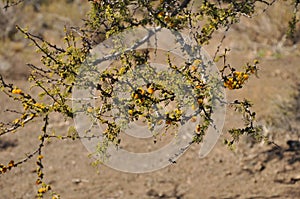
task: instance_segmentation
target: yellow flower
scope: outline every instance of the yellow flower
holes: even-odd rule
[[[146,94],[145,93],[145,90],[141,88],[138,88],[138,92],[142,95]]]
[[[182,113],[182,111],[178,109],[175,110],[175,115],[180,116]]]
[[[233,78],[229,78],[227,82],[230,84],[234,83],[233,82]]]
[[[16,88],[12,90],[12,93],[15,94],[22,94],[22,90],[17,88]]]
[[[248,74],[244,74],[243,77],[246,81],[249,77],[249,75]]]
[[[23,107],[25,111],[28,110],[29,107],[28,104],[23,104]]]
[[[40,103],[36,103],[34,104],[37,108],[44,109],[46,107],[42,104]]]
[[[162,18],[164,16],[164,12],[160,12],[157,16],[160,18]]]
[[[92,113],[93,112],[93,108],[92,107],[88,107],[87,111],[88,113]]]
[[[147,91],[149,94],[153,94],[154,93],[154,89],[150,87],[147,89]]]
[[[131,115],[133,115],[133,110],[129,109],[131,110],[128,110],[128,114]]]
[[[224,82],[224,86],[230,89],[233,89],[234,87],[234,85],[235,81],[234,83],[233,78],[229,78]]]
[[[14,162],[15,161],[11,160],[8,165],[9,168],[10,166],[10,168],[15,166]]]
[[[167,25],[169,26],[167,27],[174,28],[175,26],[176,25],[172,22],[169,22]]]
[[[198,125],[196,127],[196,132],[200,133],[199,132],[201,131],[201,127],[202,126]]]
[[[112,140],[116,137],[114,135],[110,134],[109,133],[108,138],[110,140]]]
[[[7,167],[3,166],[1,166],[0,169],[0,173],[6,173],[7,169]]]
[[[126,72],[126,68],[125,67],[122,67],[121,69],[120,67],[119,74],[122,75]]]
[[[241,72],[237,72],[237,71],[232,74],[235,76],[240,76]]]
[[[47,192],[47,188],[45,187],[41,187],[38,191],[38,193],[43,193]]]
[[[197,70],[197,67],[194,65],[192,65],[191,70],[193,72]]]
[[[134,94],[134,99],[138,99],[139,97],[139,95],[138,94]]]
[[[201,105],[203,104],[203,100],[204,99],[200,98],[198,99],[197,100],[198,104]]]
[[[38,160],[40,160],[44,158],[42,157],[44,156],[40,155],[38,156]]]
[[[196,65],[197,66],[202,63],[202,61],[198,59],[196,59],[195,61],[194,59],[193,65]]]

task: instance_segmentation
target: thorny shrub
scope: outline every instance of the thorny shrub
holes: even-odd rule
[[[265,7],[264,11],[274,4],[276,0],[271,1],[259,0],[222,1],[166,0],[155,1],[143,0],[89,0],[91,7],[83,27],[65,29],[64,46],[53,45],[42,38],[33,34],[21,27],[17,26],[18,30],[29,40],[33,43],[41,57],[42,66],[28,65],[31,70],[31,74],[28,80],[32,86],[41,89],[39,97],[26,92],[19,86],[7,83],[0,73],[0,90],[11,99],[19,103],[24,107],[21,116],[8,123],[0,122],[0,136],[18,131],[39,118],[43,118],[44,124],[41,129],[39,146],[22,160],[11,160],[6,164],[0,164],[0,174],[3,174],[32,158],[36,158],[36,170],[37,178],[36,183],[39,187],[36,194],[37,198],[42,198],[47,193],[51,194],[53,199],[61,197],[51,189],[51,185],[44,181],[43,164],[43,149],[46,139],[50,138],[65,139],[82,139],[76,132],[65,135],[53,134],[47,131],[50,115],[54,112],[59,113],[67,118],[73,118],[77,111],[72,109],[71,104],[72,89],[77,84],[82,83],[75,81],[79,72],[79,68],[88,56],[91,49],[101,41],[123,31],[137,27],[161,27],[176,31],[187,30],[198,45],[208,45],[215,32],[220,29],[228,31],[233,24],[239,23],[241,17],[252,17],[257,14],[256,6],[262,3]],[[123,53],[118,61],[119,65],[113,70],[108,70],[101,73],[98,81],[86,86],[97,90],[103,103],[101,107],[83,107],[83,111],[90,114],[107,127],[103,134],[108,142],[119,145],[121,141],[120,136],[120,127],[112,120],[107,119],[103,115],[110,110],[109,100],[116,80],[137,65],[148,63],[148,52],[131,51]],[[196,127],[192,144],[201,142],[205,133],[211,122],[211,109],[206,93],[210,88],[197,73],[196,68],[201,60],[193,60],[181,66],[177,66],[169,59],[167,64],[170,68],[183,74],[191,83],[198,105],[199,113],[204,120]],[[149,84],[136,90],[131,93],[131,106],[126,114],[129,119],[133,120],[141,116],[146,118],[147,122],[154,122],[147,111],[151,105],[162,102],[169,103],[175,97],[173,92],[167,88],[157,84]],[[223,86],[228,89],[233,90],[241,89],[252,76],[257,74],[259,61],[255,60],[245,64],[244,68],[231,66],[226,60],[228,49],[222,54],[220,48],[225,37],[223,37],[214,56],[214,61],[223,61],[223,67],[220,71]],[[232,138],[223,142],[230,147],[244,134],[255,137],[259,141],[266,139],[260,132],[260,127],[255,124],[255,112],[251,111],[252,104],[247,100],[237,100],[225,103],[233,107],[236,111],[240,112],[245,122],[244,127],[232,129],[228,131]],[[166,126],[178,125],[182,114],[179,106],[173,110],[169,111],[164,118]],[[288,36],[292,39],[296,29],[298,5],[299,0],[290,0],[294,7],[293,16],[289,24]],[[13,9],[13,6],[23,2],[22,0],[2,0],[6,5],[3,9]],[[51,100],[43,101],[41,97],[46,97]]]

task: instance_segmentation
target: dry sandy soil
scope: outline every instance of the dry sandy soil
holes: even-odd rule
[[[61,195],[63,199],[99,198],[104,199],[149,199],[153,198],[186,199],[210,198],[235,199],[300,198],[300,125],[296,118],[287,118],[283,109],[278,109],[278,104],[282,104],[286,107],[293,102],[291,96],[298,88],[293,87],[300,77],[300,59],[299,42],[292,46],[285,42],[282,30],[286,23],[285,17],[274,18],[274,11],[278,13],[282,7],[289,8],[286,4],[275,4],[273,9],[263,15],[259,15],[252,20],[243,17],[241,24],[233,27],[227,34],[224,46],[231,48],[229,62],[234,66],[240,66],[256,57],[261,60],[258,79],[252,78],[243,89],[237,92],[227,92],[228,100],[248,98],[254,103],[254,109],[257,113],[259,122],[264,125],[264,133],[272,138],[281,148],[265,144],[257,144],[246,138],[241,139],[235,150],[231,151],[222,144],[223,136],[209,155],[199,160],[197,153],[199,146],[192,146],[176,163],[158,171],[142,174],[125,173],[103,166],[97,169],[91,165],[92,161],[88,156],[88,152],[80,141],[64,141],[54,140],[46,145],[44,152],[44,165],[45,181],[51,184],[53,190]],[[33,198],[37,190],[35,167],[35,157],[33,159],[3,175],[0,175],[0,199],[22,199]],[[28,153],[36,149],[40,127],[38,121],[29,128],[25,128],[20,132],[0,138],[0,163],[6,163],[13,159],[17,160],[22,158]],[[31,62],[38,63],[28,53],[33,51],[29,46],[23,51],[21,36],[17,35],[14,39],[13,46],[9,48],[14,53],[10,53],[4,47],[0,47],[1,59],[5,58],[9,65],[8,69],[2,68],[0,73],[5,75],[8,81],[13,81],[18,85],[27,88],[26,81],[27,68],[24,63]],[[12,120],[13,116],[3,111],[16,106],[0,93],[1,109],[0,121]],[[236,114],[230,108],[226,116],[226,121],[223,133],[231,127],[239,124]],[[54,118],[52,127],[58,132],[64,133],[73,122],[61,122],[61,118]],[[44,21],[42,34],[53,40],[59,36],[57,27],[49,27]],[[216,50],[216,46],[223,34],[221,31],[206,49],[211,55]],[[43,18],[51,24],[52,17],[57,17],[56,9],[51,7],[53,14],[49,11],[48,16]],[[76,24],[83,16],[79,13],[73,14],[73,10],[68,17],[72,20],[77,17]],[[287,127],[290,123],[293,129]],[[73,8],[79,9],[75,4]],[[291,139],[295,144],[291,145]]]

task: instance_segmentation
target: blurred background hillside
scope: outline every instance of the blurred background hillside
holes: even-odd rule
[[[26,78],[26,74],[28,74],[28,68],[24,65],[27,63],[31,63],[38,64],[39,58],[35,52],[35,48],[31,47],[29,41],[24,38],[24,35],[17,31],[16,26],[17,25],[28,30],[33,34],[41,37],[50,42],[57,44],[61,44],[64,36],[64,27],[70,28],[71,27],[77,27],[83,24],[83,19],[85,19],[90,6],[89,2],[84,0],[30,0],[15,6],[0,10],[0,30],[1,28],[0,37],[0,69],[1,73],[5,73],[8,78]],[[2,8],[6,5],[1,2],[0,7]]]

